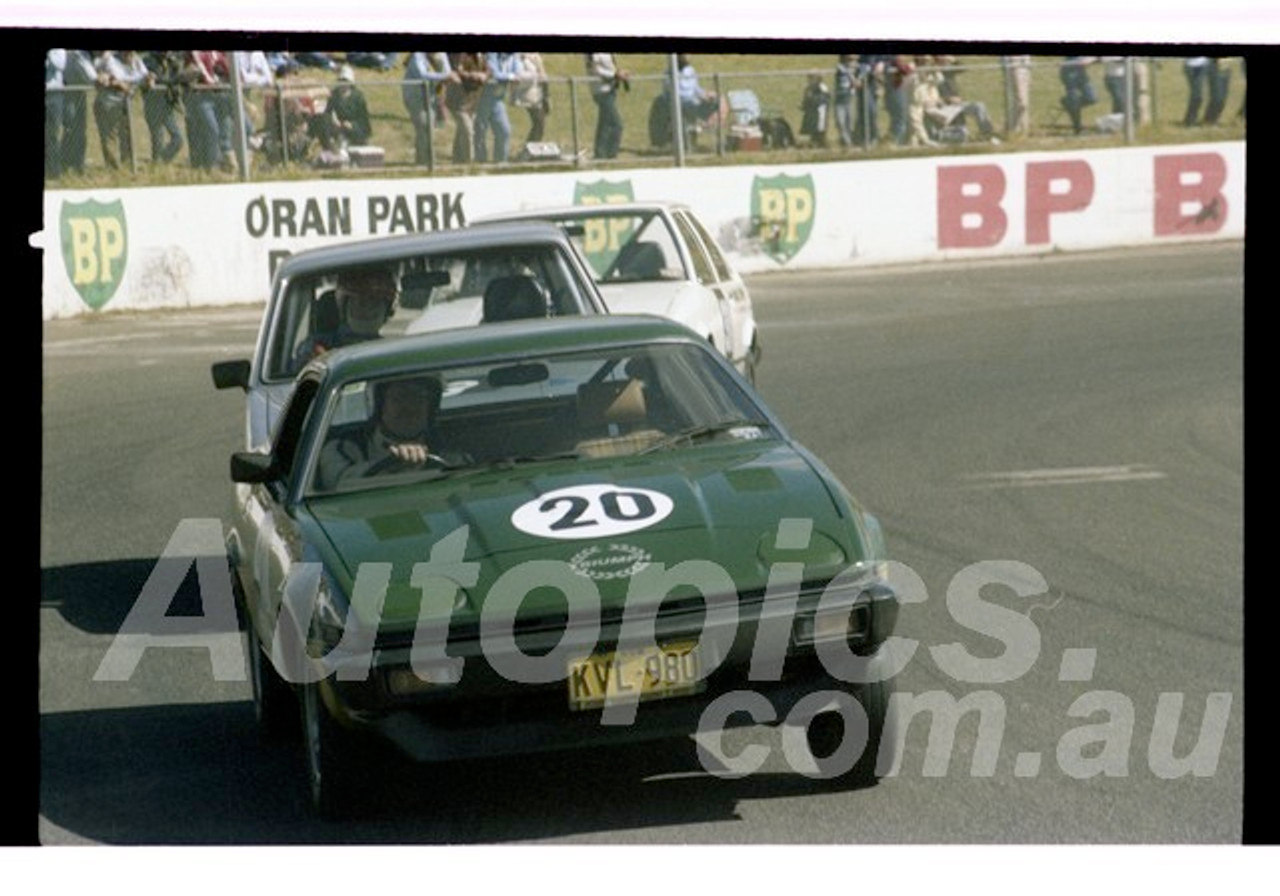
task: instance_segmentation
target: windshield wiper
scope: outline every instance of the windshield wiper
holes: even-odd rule
[[[767,428],[771,425],[766,421],[741,418],[721,421],[693,426],[669,435],[638,452],[641,455],[667,449],[684,442],[694,442],[738,428]]]

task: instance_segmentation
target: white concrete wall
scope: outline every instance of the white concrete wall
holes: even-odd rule
[[[507,210],[625,198],[682,200],[696,209],[740,269],[746,272],[984,257],[1245,236],[1245,144],[1231,142],[1045,153],[990,154],[802,165],[620,170],[397,179],[345,180],[48,192],[45,196],[43,307],[44,319],[110,310],[185,307],[264,300],[274,262],[284,254],[337,241],[462,226],[479,216]]]

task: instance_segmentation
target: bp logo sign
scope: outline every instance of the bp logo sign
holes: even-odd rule
[[[597,274],[602,276],[630,235],[633,225],[629,217],[585,219],[581,247],[582,253]],[[580,206],[604,205],[628,202],[634,199],[631,181],[612,182],[601,180],[590,184],[576,183],[574,193],[574,204]]]
[[[119,199],[108,204],[91,200],[80,203],[64,202],[61,207],[60,222],[61,249],[66,270],[72,284],[87,305],[96,310],[104,306],[116,292],[123,278],[127,257],[127,229],[123,205]]]
[[[811,234],[815,207],[815,194],[812,176],[795,177],[781,176],[770,178],[757,177],[753,180],[751,204],[751,219],[754,232],[765,252],[780,263],[785,263],[801,249]]]

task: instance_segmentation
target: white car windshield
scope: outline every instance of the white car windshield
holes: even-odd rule
[[[308,360],[330,349],[371,339],[393,337],[432,328],[419,323],[450,307],[474,306],[474,313],[454,315],[469,325],[500,318],[570,315],[591,311],[594,300],[586,293],[590,288],[563,249],[551,243],[413,255],[385,262],[328,269],[290,278],[275,299],[263,375],[269,381],[291,380]],[[366,299],[370,290],[378,295],[376,302]],[[372,304],[375,318],[370,321],[368,304]]]

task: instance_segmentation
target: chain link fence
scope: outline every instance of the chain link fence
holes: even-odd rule
[[[934,57],[887,57],[879,68],[860,67],[848,96],[836,84],[835,65],[753,73],[698,72],[701,85],[717,98],[696,111],[673,105],[664,75],[634,76],[617,98],[625,123],[621,152],[612,160],[595,159],[593,149],[597,114],[588,76],[550,76],[538,109],[521,106],[511,90],[488,121],[468,122],[428,83],[358,75],[355,84],[367,107],[370,133],[358,141],[335,139],[324,114],[341,86],[330,74],[305,70],[266,87],[142,88],[126,94],[88,85],[46,88],[46,186],[103,185],[132,186],[225,180],[262,180],[380,170],[403,174],[461,174],[517,166],[601,167],[732,161],[809,161],[959,151],[976,144],[1004,143],[1033,148],[1092,137],[1103,144],[1243,137],[1245,61],[1242,57],[1190,63],[1183,57],[1011,57],[982,61]],[[427,109],[416,128],[410,109]],[[681,122],[682,140],[674,140],[675,122]]]

